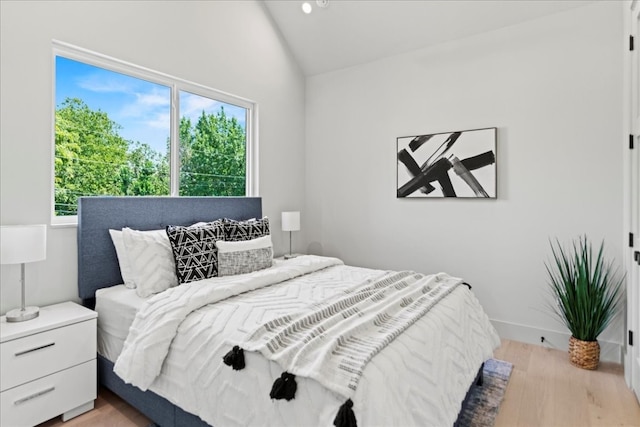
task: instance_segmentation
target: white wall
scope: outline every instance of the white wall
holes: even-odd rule
[[[284,252],[287,235],[280,231],[280,211],[301,209],[304,200],[304,78],[261,4],[256,1],[230,2],[204,1],[147,2],[41,1],[17,2],[3,0],[0,4],[1,27],[0,86],[1,97],[0,128],[0,218],[2,224],[50,223],[53,96],[52,51],[51,40],[55,39],[256,101],[259,106],[259,179],[264,213],[272,219],[275,251]],[[49,228],[48,260],[27,265],[27,303],[39,305],[77,299],[76,228]],[[19,305],[19,266],[2,266],[0,309],[2,313]]]
[[[307,79],[306,178],[308,197],[304,214],[311,252],[339,256],[349,264],[394,269],[410,269],[426,272],[446,271],[467,280],[503,336],[539,343],[540,334],[562,341],[553,331],[567,331],[547,313],[544,301],[547,285],[544,263],[550,253],[548,239],[557,237],[564,241],[585,233],[597,243],[604,238],[609,254],[620,263],[622,252],[622,71],[623,45],[620,2],[602,2],[489,33]],[[479,128],[498,127],[498,200],[396,199],[396,137]],[[618,343],[622,341],[622,328],[620,324],[604,338]],[[565,342],[550,343],[562,347]]]
[[[49,223],[51,177],[52,75],[51,40],[56,39],[254,100],[260,108],[260,194],[264,199],[264,210],[278,231],[280,211],[302,209],[302,232],[294,235],[294,245],[314,253],[341,256],[347,263],[382,268],[446,271],[467,279],[503,335],[518,334],[521,340],[536,340],[538,333],[564,329],[544,311],[546,280],[543,263],[548,254],[548,238],[568,239],[585,232],[596,241],[604,238],[611,256],[622,259],[622,38],[619,2],[603,2],[505,29],[308,79],[305,92],[303,77],[259,2],[17,2],[0,1],[0,220],[2,224]],[[498,126],[498,200],[396,200],[396,140],[397,136]],[[76,228],[49,228],[48,260],[27,266],[28,303],[42,305],[76,298]],[[1,266],[0,311],[19,305],[18,266]],[[288,235],[274,231],[274,241],[280,253],[286,248]],[[620,325],[604,338],[620,343],[623,337]]]

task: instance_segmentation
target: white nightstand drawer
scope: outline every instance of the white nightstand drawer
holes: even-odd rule
[[[11,389],[0,393],[0,425],[10,427],[33,426],[91,401],[97,397],[96,359]]]
[[[0,363],[2,375],[0,377],[0,390],[3,391],[27,382],[96,358],[96,320],[92,319],[13,340],[4,342],[0,346]]]

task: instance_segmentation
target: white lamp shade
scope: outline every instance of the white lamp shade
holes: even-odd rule
[[[300,231],[300,212],[296,211],[291,212],[282,212],[282,231]]]
[[[0,264],[17,264],[40,261],[46,259],[46,225],[20,225],[16,226],[0,226]]]

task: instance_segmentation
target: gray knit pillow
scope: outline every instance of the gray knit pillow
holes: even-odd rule
[[[272,267],[273,253],[270,234],[256,239],[245,241],[230,242],[226,241],[220,241],[216,242],[218,249],[218,276],[223,276],[243,274]]]

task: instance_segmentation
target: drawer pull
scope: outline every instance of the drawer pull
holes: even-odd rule
[[[15,356],[20,356],[26,354],[43,349],[54,346],[55,344],[55,342],[47,344],[41,346],[26,350],[15,353]]]
[[[55,390],[54,386],[48,388],[28,396],[15,401],[13,405],[18,405],[35,398]]]

